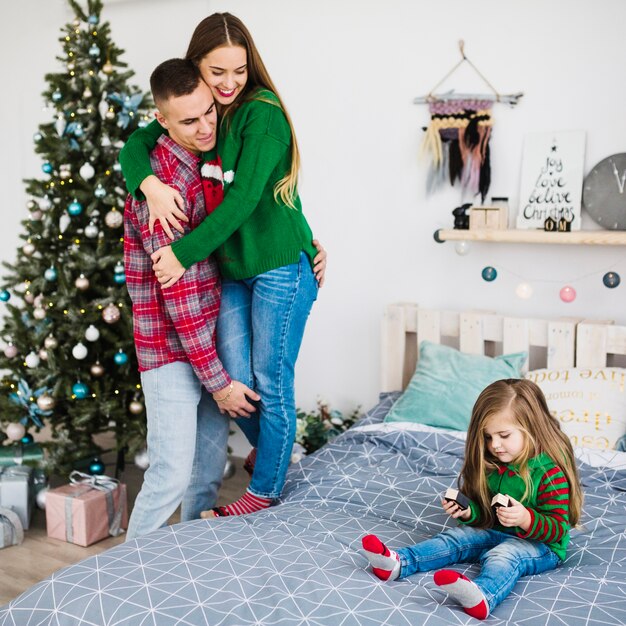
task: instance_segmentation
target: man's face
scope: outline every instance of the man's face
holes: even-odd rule
[[[158,103],[159,109],[155,115],[161,125],[169,131],[170,138],[184,148],[195,154],[211,150],[215,146],[216,138],[217,113],[211,90],[201,79],[197,87],[191,94],[167,99]]]

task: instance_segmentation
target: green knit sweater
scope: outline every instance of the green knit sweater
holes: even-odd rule
[[[275,95],[268,90],[258,90],[252,99],[242,104],[232,115],[222,120],[218,136],[218,152],[224,174],[224,201],[192,232],[172,244],[172,250],[183,266],[187,268],[214,253],[224,277],[234,279],[248,278],[288,264],[297,263],[302,250],[306,252],[311,262],[316,253],[312,240],[311,230],[303,214],[299,197],[295,197],[295,209],[275,200],[273,192],[275,184],[288,172],[291,161],[291,137],[289,125]],[[148,126],[133,133],[122,150],[119,158],[129,192],[140,197],[139,186],[147,176],[153,174],[150,165],[149,155],[163,129],[155,120]]]
[[[502,466],[487,476],[489,490],[492,496],[498,493],[510,496],[525,505],[531,516],[531,522],[527,532],[518,527],[510,528],[495,524],[493,529],[514,534],[521,538],[544,542],[564,561],[569,540],[569,486],[565,475],[547,454],[543,453],[529,460],[528,465],[532,486],[532,493],[523,500],[525,485],[518,473],[518,466],[511,464]],[[480,518],[480,509],[474,502],[470,502],[472,516],[465,523],[471,525],[477,523]]]

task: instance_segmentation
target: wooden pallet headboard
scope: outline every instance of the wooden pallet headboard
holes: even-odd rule
[[[424,340],[451,345],[465,353],[495,355],[526,351],[530,356],[524,369],[582,367],[604,367],[610,355],[626,355],[626,327],[614,325],[606,321],[592,321],[569,318],[545,319],[510,317],[481,311],[453,312],[419,308],[417,304],[399,303],[387,306],[383,320],[382,335],[382,392],[404,389],[414,372],[417,359],[419,343]]]

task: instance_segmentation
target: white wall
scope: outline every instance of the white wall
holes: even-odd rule
[[[379,389],[379,323],[385,303],[405,299],[436,307],[492,309],[522,315],[601,317],[626,323],[625,285],[610,291],[601,284],[602,274],[611,269],[619,272],[626,284],[626,248],[474,244],[468,257],[457,256],[453,244],[435,244],[432,235],[437,228],[452,226],[451,210],[462,200],[456,189],[425,197],[423,165],[417,160],[423,125],[427,123],[427,108],[411,104],[414,96],[426,94],[458,59],[457,40],[465,38],[467,55],[502,93],[525,91],[524,99],[516,109],[496,105],[492,152],[492,195],[507,195],[516,209],[523,134],[528,131],[581,128],[587,132],[586,172],[603,157],[626,150],[625,86],[624,81],[626,3],[621,0],[514,0],[510,2],[449,0],[445,2],[396,0],[236,0],[105,0],[104,15],[140,86],[147,89],[149,73],[160,60],[184,54],[194,24],[212,11],[229,10],[246,21],[293,117],[303,157],[301,193],[310,224],[329,251],[328,277],[310,321],[298,364],[297,404],[312,409],[318,394],[342,410],[374,404]],[[0,107],[5,136],[0,165],[5,227],[0,230],[0,258],[11,260],[18,243],[19,222],[26,214],[22,177],[38,176],[40,164],[33,151],[32,135],[40,121],[45,72],[58,70],[58,29],[72,17],[63,0],[24,0],[3,4],[0,31],[3,96]],[[480,87],[479,80],[464,70],[446,88]],[[519,301],[513,291],[522,278],[534,284],[534,298]],[[571,282],[580,294],[573,304],[561,303],[557,290]],[[484,283],[479,274],[485,264],[503,268],[495,283]],[[582,227],[596,227],[589,220]]]

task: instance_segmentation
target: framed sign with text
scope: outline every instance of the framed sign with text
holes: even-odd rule
[[[530,133],[525,136],[521,172],[519,208],[516,225],[518,229],[543,229],[547,218],[552,218],[556,223],[563,219],[569,223],[571,230],[581,230],[581,202],[585,145],[585,131],[557,131],[553,132]]]

